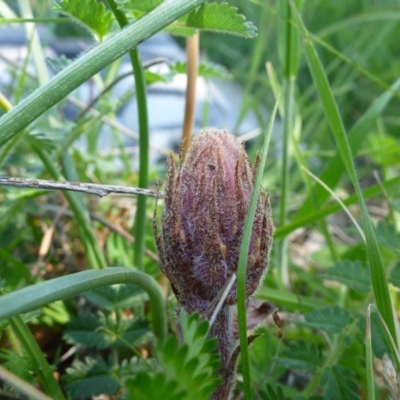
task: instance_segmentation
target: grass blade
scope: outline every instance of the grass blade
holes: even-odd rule
[[[242,370],[244,382],[245,398],[249,400],[253,399],[251,385],[249,359],[248,353],[247,340],[246,303],[246,275],[248,255],[252,233],[252,229],[258,200],[260,191],[262,178],[269,146],[273,124],[278,106],[278,98],[270,118],[266,133],[264,142],[261,153],[261,157],[250,203],[245,224],[244,232],[240,250],[237,277],[237,302],[238,310],[239,332],[241,355]]]
[[[383,260],[374,230],[357,177],[349,143],[345,131],[340,114],[326,75],[321,62],[302,21],[301,17],[293,3],[291,2],[294,16],[303,37],[309,67],[315,86],[317,90],[342,159],[355,189],[362,213],[365,233],[367,245],[366,244],[372,281],[374,295],[377,306],[393,338],[397,343],[397,338],[395,326],[395,320],[393,312]]]

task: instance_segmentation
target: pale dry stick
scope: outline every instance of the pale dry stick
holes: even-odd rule
[[[130,195],[144,195],[154,197],[164,197],[163,193],[148,189],[134,188],[123,186],[86,183],[80,183],[76,182],[43,180],[39,179],[33,179],[9,177],[0,177],[0,186],[7,186],[39,189],[62,190],[67,190],[92,194],[103,197],[111,193],[125,194]]]
[[[193,127],[195,114],[196,96],[196,84],[198,73],[199,43],[199,35],[198,33],[193,36],[186,39],[187,59],[187,83],[185,103],[185,110],[183,128],[182,137],[181,160],[182,162],[190,146]]]
[[[330,193],[333,198],[338,202],[349,217],[355,226],[364,242],[366,242],[366,239],[363,231],[352,214],[343,202],[327,185],[310,171],[306,168],[303,166],[300,167],[326,190]]]

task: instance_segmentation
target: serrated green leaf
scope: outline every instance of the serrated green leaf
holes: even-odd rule
[[[93,304],[103,309],[114,310],[131,307],[139,302],[141,303],[145,300],[144,296],[146,296],[144,292],[140,287],[133,285],[115,285],[101,288],[83,294],[84,297]]]
[[[108,365],[103,359],[95,359],[87,357],[84,362],[79,361],[75,362],[73,367],[67,369],[65,377],[67,391],[71,394],[72,398],[76,398],[96,396],[103,394],[114,394],[117,390],[119,386],[119,382],[113,375],[113,364]]]
[[[358,392],[358,387],[354,379],[354,373],[348,369],[338,365],[335,365],[331,368],[327,368],[324,372],[321,379],[321,384],[326,385],[325,396],[324,398],[327,400],[357,400],[361,399],[357,392]]]
[[[298,340],[300,341],[292,342],[284,351],[284,357],[280,357],[277,359],[277,363],[285,367],[304,371],[308,372],[313,373],[321,363],[322,357],[321,353],[315,343],[311,343],[310,347],[302,340]]]
[[[250,22],[246,22],[244,16],[238,13],[237,7],[232,7],[227,3],[210,3],[208,4],[204,4],[198,9],[190,13],[179,21],[187,27],[219,33],[223,33],[241,36],[247,38],[254,38],[257,34],[257,28]]]
[[[92,314],[83,314],[77,317],[73,317],[66,327],[64,334],[64,338],[68,343],[75,344],[82,344],[88,347],[95,347],[100,349],[112,346],[125,347],[127,342],[132,345],[141,337],[149,331],[149,329],[146,321],[141,319],[133,320],[133,318],[127,320],[121,319],[117,320],[111,315],[107,316],[101,312],[96,315]]]
[[[400,251],[400,233],[396,231],[395,227],[393,224],[381,222],[378,222],[376,229],[376,233],[379,243],[394,252],[399,253]]]
[[[46,59],[50,64],[53,68],[54,70],[58,72],[62,70],[72,63],[72,60],[67,58],[63,53],[58,59],[55,59],[48,57]]]
[[[145,13],[149,12],[163,2],[163,0],[125,0],[124,2],[120,2],[120,9],[121,7],[127,10],[132,10],[139,11]]]
[[[8,370],[14,374],[21,378],[27,382],[34,383],[34,375],[30,372],[36,371],[38,367],[34,360],[34,359],[20,355],[14,351],[7,349],[2,349],[0,352],[0,360],[2,360],[1,365]]]
[[[350,318],[350,314],[348,311],[341,309],[337,306],[333,307],[327,307],[323,309],[316,309],[312,312],[304,315],[306,321],[300,321],[296,323],[299,325],[306,326],[315,329],[321,329],[329,333],[338,333],[342,332],[344,328],[348,325]]]
[[[188,398],[183,391],[178,388],[178,382],[168,380],[164,374],[160,373],[152,377],[148,374],[144,373],[138,373],[132,378],[127,380],[126,385],[128,398],[138,400],[152,400],[156,399],[175,400],[184,400]]]
[[[61,0],[59,6],[56,10],[68,15],[85,27],[100,41],[110,32],[114,21],[114,17],[111,11],[106,11],[104,3],[98,2],[95,0],[82,0],[78,1],[72,0]]]
[[[215,377],[220,364],[219,358],[214,352],[216,341],[207,337],[208,331],[208,321],[201,321],[198,314],[188,315],[182,310],[180,314],[182,338],[184,342],[180,344],[175,336],[169,337],[166,342],[157,346],[157,352],[163,371],[153,376],[138,374],[128,381],[127,385],[131,398],[140,399],[148,399],[165,398],[165,394],[168,393],[168,399],[191,400],[208,400],[211,394],[219,384],[219,378]]]
[[[325,273],[320,275],[321,278],[338,282],[345,284],[349,287],[355,290],[362,292],[369,292],[371,289],[371,280],[370,273],[369,269],[365,266],[363,266],[361,262],[357,261],[353,263],[347,260],[336,263],[334,267],[328,269]]]
[[[260,390],[259,394],[261,399],[264,400],[290,400],[293,398],[285,396],[284,392],[281,386],[277,386],[273,387],[272,385],[268,384],[267,384],[265,389],[261,390]]]

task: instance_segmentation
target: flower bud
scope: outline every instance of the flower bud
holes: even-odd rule
[[[169,279],[173,290],[180,304],[189,313],[196,311],[203,313],[237,270],[240,247],[247,213],[252,193],[257,166],[252,168],[243,147],[226,131],[209,128],[202,131],[195,137],[185,160],[178,170],[175,167],[172,155],[169,162],[168,177],[165,194],[165,207],[161,225],[162,229],[161,235],[156,236],[162,270]],[[253,227],[248,257],[246,284],[246,298],[250,297],[258,287],[267,267],[273,232],[268,196],[262,191],[259,197]],[[236,304],[236,285],[234,285],[227,296],[225,304],[230,305]]]

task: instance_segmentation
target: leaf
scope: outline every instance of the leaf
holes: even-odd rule
[[[321,274],[320,278],[335,281],[345,284],[349,287],[357,291],[362,292],[369,292],[371,289],[371,279],[369,269],[365,266],[363,266],[361,262],[357,261],[353,263],[347,260],[336,263],[333,267],[328,269],[325,274]]]
[[[94,359],[87,356],[84,362],[79,361],[75,362],[73,367],[67,369],[65,377],[67,391],[70,392],[72,398],[88,397],[93,396],[97,396],[101,394],[114,394],[117,390],[119,386],[119,383],[113,375],[113,368],[111,362],[109,366],[103,359]]]
[[[290,368],[300,370],[307,372],[313,373],[321,363],[322,359],[322,356],[320,351],[317,347],[315,343],[311,343],[310,347],[308,347],[304,340],[300,340],[292,343],[284,350],[284,355],[287,357],[279,357],[276,362],[286,368]]]
[[[334,307],[327,307],[321,310],[316,308],[313,312],[304,315],[306,321],[300,321],[296,323],[299,325],[306,326],[310,328],[317,329],[321,329],[329,333],[338,333],[342,332],[344,328],[348,325],[350,318],[350,313],[347,311],[336,306]]]
[[[28,357],[22,356],[15,352],[11,350],[7,349],[2,349],[0,352],[0,360],[3,360],[2,366],[22,379],[27,382],[34,383],[34,376],[30,373],[37,370],[38,366],[33,359]]]
[[[135,343],[140,337],[149,332],[149,329],[146,321],[142,319],[116,319],[111,315],[106,316],[105,314],[99,313],[96,315],[88,313],[89,314],[83,314],[77,317],[73,317],[67,325],[63,336],[68,343],[75,344],[82,344],[88,347],[95,347],[100,349],[112,346],[126,347],[126,341],[131,345]]]
[[[208,400],[211,394],[220,382],[215,373],[219,367],[219,358],[214,352],[216,341],[207,337],[208,331],[208,321],[200,321],[199,314],[188,315],[182,311],[180,316],[181,320],[181,327],[184,343],[180,344],[175,336],[169,337],[165,343],[157,345],[157,352],[163,371],[152,376],[140,373],[131,378],[127,383],[129,398],[144,400],[149,399],[166,399],[165,394],[169,393],[167,399],[186,400]]]
[[[110,32],[114,19],[113,15],[111,11],[106,11],[104,4],[95,0],[82,0],[78,1],[74,0],[62,0],[56,10],[68,15],[88,29],[94,34],[97,39],[101,42],[106,35]]]
[[[142,303],[144,299],[145,293],[139,286],[131,285],[114,285],[97,289],[83,294],[86,299],[93,304],[103,309],[114,310],[124,308],[128,308],[138,303]]]
[[[245,17],[237,12],[237,7],[232,7],[227,3],[207,3],[209,4],[204,4],[198,9],[181,18],[178,22],[183,22],[186,27],[189,27],[212,32],[231,34],[248,38],[253,38],[257,35],[255,26],[250,22],[245,22]]]
[[[119,8],[123,8],[125,9],[139,11],[145,13],[152,11],[152,10],[163,2],[163,0],[127,0],[123,1],[119,1]]]
[[[361,399],[357,392],[358,388],[357,384],[355,383],[354,374],[351,370],[338,365],[336,365],[331,368],[327,368],[324,372],[321,379],[321,384],[326,385],[325,396],[324,398],[327,400],[357,400]]]
[[[377,235],[378,241],[381,245],[386,247],[396,253],[400,253],[400,233],[396,231],[395,227],[393,224],[381,222],[378,222],[376,229],[376,233]]]
[[[265,390],[261,390],[259,393],[261,399],[264,400],[291,400],[291,397],[286,397],[281,386],[277,386],[273,387],[272,385],[268,384],[267,383]]]
[[[58,72],[62,70],[68,66],[72,63],[72,60],[67,58],[63,53],[58,59],[55,59],[48,57],[46,59],[50,64],[56,72]]]

